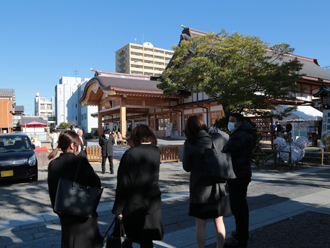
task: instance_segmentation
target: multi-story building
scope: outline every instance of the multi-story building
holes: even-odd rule
[[[93,113],[97,113],[98,111],[98,107],[96,106],[82,106],[78,101],[82,96],[85,86],[89,79],[84,79],[85,81],[78,88],[69,99],[67,103],[68,118],[68,122],[72,124],[72,126],[81,126],[81,128],[84,132],[85,133],[93,133],[93,130],[97,130],[98,126],[98,122],[97,118],[92,117],[91,114]]]
[[[58,83],[55,87],[55,109],[56,121],[56,125],[58,125],[63,122],[68,123],[67,103],[69,99],[74,93],[82,82],[82,79],[78,77],[61,77],[59,80],[59,85]]]
[[[44,97],[40,97],[39,93],[36,93],[35,102],[35,116],[52,116],[54,115],[53,100],[53,96],[51,99],[47,99]]]
[[[3,133],[12,133],[13,131],[13,115],[15,112],[14,106],[15,100],[15,93],[13,89],[0,89],[0,134]]]
[[[133,74],[152,76],[156,76],[160,75],[165,68],[169,62],[173,55],[173,51],[159,48],[155,48],[150,42],[146,42],[142,45],[131,43],[128,44],[116,51],[116,72],[120,73]]]

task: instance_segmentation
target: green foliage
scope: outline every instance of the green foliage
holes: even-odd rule
[[[66,129],[66,128],[71,126],[71,124],[69,123],[62,122],[61,124],[60,122],[59,128],[62,129]]]
[[[296,59],[284,61],[282,55],[295,51],[287,44],[279,44],[271,46],[266,42],[260,40],[259,37],[242,35],[236,32],[230,35],[224,31],[217,34],[211,32],[204,36],[193,36],[190,41],[183,40],[179,46],[174,46],[173,66],[162,73],[162,82],[157,86],[163,90],[165,96],[177,95],[182,91],[189,91],[193,93],[204,92],[212,99],[223,105],[226,117],[231,112],[241,112],[245,109],[251,110],[256,113],[261,113],[261,109],[272,109],[270,101],[278,99],[285,100],[296,100],[294,94],[302,91],[295,83],[303,76],[299,72],[303,65]],[[263,112],[263,116],[270,114]]]

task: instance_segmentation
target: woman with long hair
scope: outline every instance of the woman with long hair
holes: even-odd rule
[[[58,147],[47,157],[51,159],[55,158],[60,148],[63,152],[60,156],[50,162],[48,169],[48,183],[50,198],[53,208],[55,203],[57,188],[60,177],[61,178],[73,181],[80,161],[81,163],[77,178],[78,183],[93,187],[101,187],[101,183],[99,178],[96,174],[86,158],[83,158],[79,156],[81,146],[80,145],[80,137],[73,131],[66,131],[60,134],[58,142]],[[60,219],[62,232],[61,245],[62,248],[72,248],[76,247],[83,248],[90,248],[102,246],[103,239],[99,231],[97,220],[97,213],[95,212],[92,218],[80,217],[62,213],[58,214]]]
[[[161,194],[159,186],[160,151],[157,146],[157,139],[151,128],[146,125],[139,125],[131,132],[131,140],[134,146],[126,151],[122,158],[118,169],[116,195],[114,205],[112,211],[117,217],[123,217],[124,228],[128,237],[132,238],[133,242],[139,243],[141,248],[153,248],[153,244],[152,240],[161,240],[163,237],[163,228],[161,210]]]
[[[185,134],[187,139],[184,144],[183,160],[182,161],[184,170],[190,173],[190,200],[189,215],[195,217],[196,223],[196,237],[198,248],[204,248],[206,240],[206,231],[205,231],[207,219],[213,219],[216,231],[217,248],[222,248],[224,244],[226,231],[223,220],[223,216],[231,212],[226,197],[225,183],[215,183],[211,182],[204,177],[204,148],[212,148],[212,139],[215,147],[220,152],[227,141],[228,141],[229,137],[226,133],[220,131],[220,132],[213,134],[208,134],[206,125],[202,118],[198,116],[192,116],[188,118],[185,129]]]

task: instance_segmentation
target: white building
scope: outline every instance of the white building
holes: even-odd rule
[[[116,51],[116,72],[120,73],[133,74],[153,76],[159,76],[163,71],[169,62],[173,55],[174,51],[154,47],[150,42],[146,42],[142,45],[130,43]]]
[[[92,113],[98,112],[98,107],[96,106],[82,106],[78,101],[82,96],[85,86],[89,79],[84,79],[84,83],[82,83],[69,99],[67,103],[68,118],[68,122],[72,124],[74,126],[81,126],[81,128],[84,132],[85,133],[93,133],[94,130],[97,130],[98,126],[98,119],[91,116]]]
[[[53,101],[53,96],[51,99],[47,99],[44,97],[40,97],[39,93],[36,93],[35,102],[35,116],[47,116],[45,117],[51,116],[54,114]]]
[[[58,125],[63,122],[68,123],[67,103],[69,99],[74,93],[82,82],[82,79],[78,77],[61,77],[59,80],[59,85],[58,83],[55,87],[55,109],[56,121],[56,125]]]

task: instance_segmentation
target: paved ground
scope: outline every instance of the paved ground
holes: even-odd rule
[[[254,171],[252,180],[248,192],[248,202],[250,210],[250,224],[251,242],[249,247],[326,247],[322,238],[317,244],[318,238],[305,237],[303,231],[308,232],[311,225],[315,237],[322,232],[328,234],[329,229],[330,203],[330,165],[311,167],[303,170],[281,173],[272,172]],[[46,189],[40,184],[31,184],[31,188],[25,192],[26,196],[22,196],[8,208],[3,200],[3,193],[0,201],[0,247],[10,248],[15,247],[60,247],[60,230],[59,219],[51,210]],[[164,240],[155,242],[155,247],[196,247],[195,234],[195,224],[194,219],[188,216],[189,201],[188,196],[188,174],[183,171],[181,163],[165,163],[161,165],[160,182],[163,194],[162,210],[165,229]],[[114,217],[111,213],[113,201],[113,188],[115,184],[115,178],[109,174],[101,175],[101,182],[110,187],[106,191],[98,208],[100,229],[103,234]],[[215,237],[213,224],[210,220],[207,225],[207,247],[215,247]],[[234,230],[234,220],[231,214],[224,218],[227,234]],[[11,193],[8,185],[7,193],[15,196],[19,191],[19,187]],[[93,167],[100,173],[100,164],[94,163]],[[21,206],[19,211],[13,211],[17,206]],[[278,238],[270,238],[272,233]],[[35,209],[37,205],[41,205],[40,209]],[[33,205],[34,200],[38,203]],[[37,202],[46,201],[42,204]],[[11,212],[13,217],[9,218]]]

